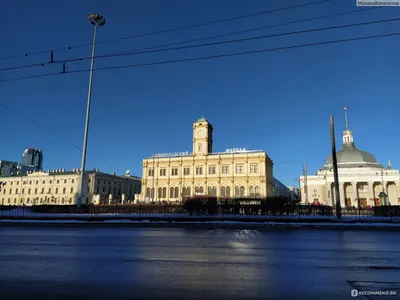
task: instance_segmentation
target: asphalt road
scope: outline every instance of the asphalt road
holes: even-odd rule
[[[397,291],[397,297],[369,297],[369,299],[400,299],[400,232],[359,230],[261,229],[221,229],[194,225],[178,227],[159,226],[155,227],[79,227],[36,226],[26,227],[0,226],[0,299],[200,299],[351,299],[350,291],[355,288],[375,291],[384,290]]]

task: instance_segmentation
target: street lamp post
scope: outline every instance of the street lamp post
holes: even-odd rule
[[[387,205],[387,193],[385,193],[384,180],[384,175],[387,175],[388,173],[383,171],[382,169],[380,173],[381,176],[382,191],[379,195],[380,198],[383,199],[383,204],[386,205]],[[376,174],[378,177],[379,173],[376,173]]]
[[[90,109],[91,99],[92,83],[94,62],[95,54],[96,36],[97,26],[102,26],[107,22],[103,16],[96,14],[90,14],[88,17],[89,22],[94,26],[94,35],[92,47],[91,64],[90,69],[89,82],[88,95],[86,115],[86,119],[84,137],[82,156],[82,160],[80,178],[79,191],[79,195],[77,201],[77,206],[80,207],[82,200],[83,196],[84,174],[86,159],[86,154],[88,133],[89,125]]]

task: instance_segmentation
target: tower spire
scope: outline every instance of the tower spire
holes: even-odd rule
[[[348,119],[347,110],[348,110],[347,106],[344,107],[345,115],[346,129],[347,131],[349,129],[348,124]]]

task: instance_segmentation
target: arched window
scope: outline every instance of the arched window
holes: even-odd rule
[[[240,188],[241,187],[237,186],[235,188],[235,197],[239,197],[240,195]]]
[[[183,190],[183,196],[191,196],[191,188],[189,187],[184,187]]]
[[[196,186],[195,189],[195,193],[200,193],[200,194],[204,193],[204,188],[201,186]]]
[[[175,187],[174,192],[174,198],[178,198],[179,196],[179,188],[177,187]]]
[[[146,191],[146,197],[150,197],[150,188],[147,188]]]
[[[221,188],[221,197],[225,197],[225,188],[223,185]]]
[[[162,189],[160,186],[158,189],[158,198],[162,198]]]
[[[251,185],[249,189],[250,197],[250,198],[254,198],[255,196],[254,191],[254,187],[252,186]]]
[[[167,189],[165,186],[162,191],[162,198],[166,198],[166,193]]]
[[[240,188],[240,195],[241,197],[245,196],[245,188],[246,187],[242,186]]]
[[[170,198],[173,198],[174,196],[174,187],[170,187]]]
[[[256,198],[260,198],[261,194],[260,196],[260,188],[257,184],[255,187],[255,196]]]
[[[216,196],[216,187],[214,186],[209,186],[208,189],[208,195],[211,196]]]
[[[153,198],[154,198],[154,188],[151,188],[151,190],[150,197]]]
[[[228,185],[226,188],[225,195],[226,197],[230,197],[230,188]]]
[[[200,142],[198,145],[198,152],[201,152],[202,150],[202,145]]]

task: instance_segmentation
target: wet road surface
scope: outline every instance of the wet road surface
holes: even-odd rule
[[[273,229],[221,229],[194,225],[190,226],[124,227],[120,228],[104,227],[68,227],[46,226],[16,227],[10,226],[0,227],[0,299],[302,299],[352,299],[349,292],[355,288],[373,290],[398,290],[397,297],[386,297],[369,296],[369,299],[400,299],[400,232],[359,230]]]

